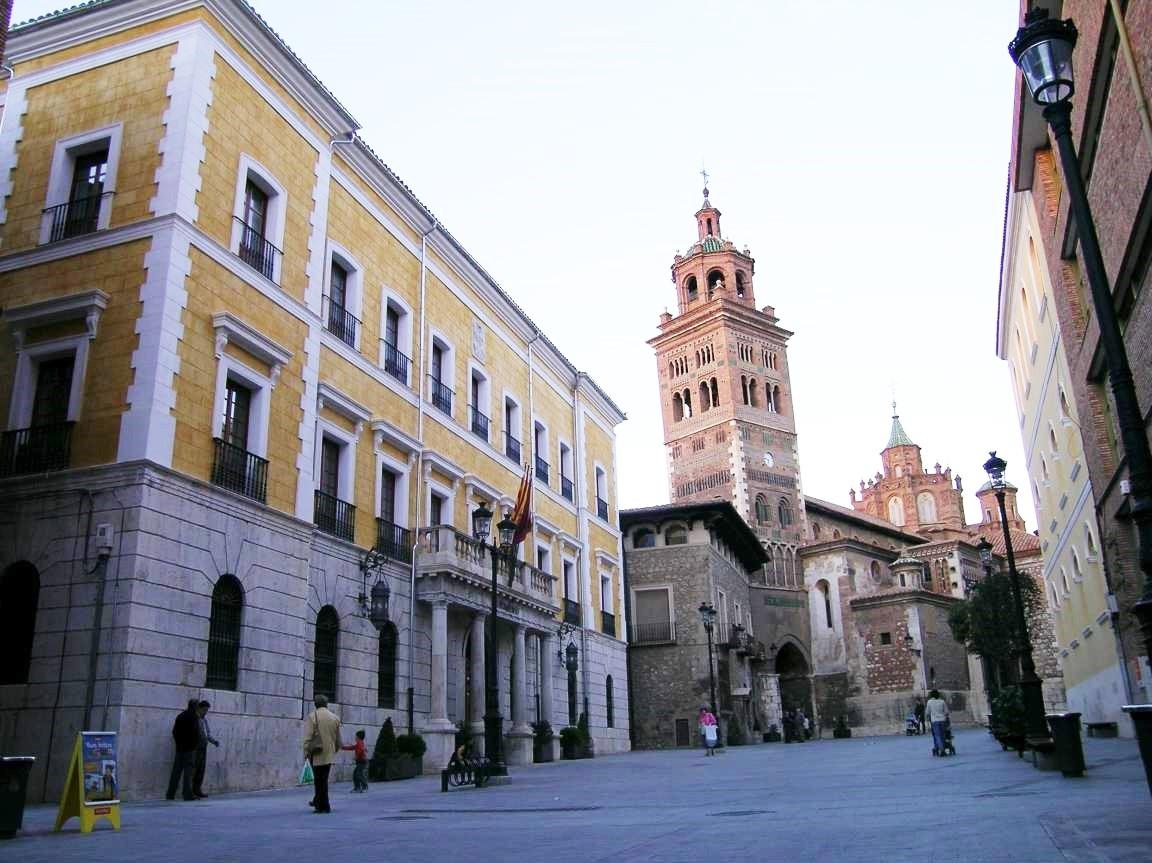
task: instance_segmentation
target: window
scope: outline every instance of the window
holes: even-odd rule
[[[8,566],[0,580],[0,658],[0,684],[26,684],[29,679],[40,587],[39,576],[35,567],[25,561]]]
[[[573,472],[572,455],[570,447],[562,441],[559,444],[560,461],[559,459],[561,492],[563,497],[570,501],[574,501],[574,489],[572,481]]]
[[[666,642],[676,640],[671,613],[671,590],[666,587],[637,589],[633,591],[635,618],[632,625],[632,642],[636,644]]]
[[[1094,535],[1092,530],[1088,523],[1084,523],[1084,532],[1087,555],[1089,560],[1093,560],[1097,557],[1098,553],[1097,547]]]
[[[452,349],[447,343],[438,337],[434,337],[432,342],[429,377],[429,399],[433,405],[448,416],[452,415],[454,393],[451,387],[452,379]]]
[[[352,542],[355,537],[355,507],[351,502],[354,496],[355,436],[323,422],[320,426],[318,454],[318,482],[315,494],[314,522],[321,531]]]
[[[381,474],[379,518],[383,521],[395,523],[397,479],[397,473],[387,467],[381,467]]]
[[[238,670],[243,608],[243,593],[240,583],[233,575],[225,574],[218,579],[212,593],[205,688],[233,690],[238,689]]]
[[[551,550],[547,546],[541,545],[537,545],[536,550],[536,568],[545,573],[551,573]]]
[[[718,614],[717,621],[722,640],[727,635],[728,627],[728,613],[726,595],[724,591],[718,589],[716,606]]]
[[[246,155],[241,155],[238,172],[231,243],[230,248],[243,261],[270,281],[279,282],[282,257],[286,203],[286,194],[284,189],[264,167]]]
[[[508,458],[518,465],[521,463],[520,422],[520,411],[519,404],[512,398],[505,394],[504,407],[504,420],[505,454]]]
[[[339,252],[333,251],[330,255],[329,277],[326,323],[327,330],[347,345],[358,349],[361,327],[361,323],[358,317],[360,306],[360,272],[351,260]]]
[[[751,407],[759,407],[758,385],[756,379],[750,379],[748,386],[748,402]]]
[[[562,560],[562,578],[564,594],[564,598],[569,599],[578,599],[578,595],[577,586],[575,580],[575,569],[572,561],[568,560]]]
[[[331,702],[336,702],[338,667],[339,620],[336,610],[330,605],[324,605],[317,614],[314,650],[314,696],[323,695]]]
[[[892,641],[891,634],[890,632],[880,632],[880,645],[891,645]]]
[[[825,613],[825,626],[830,629],[833,628],[832,615],[830,596],[830,586],[828,581],[822,579],[817,582],[816,586],[821,596]]]
[[[760,524],[768,524],[770,521],[770,511],[766,496],[763,493],[756,495],[755,504],[756,522]]]
[[[381,331],[383,335],[381,339],[379,363],[385,372],[405,385],[409,385],[409,371],[411,367],[412,341],[411,315],[406,305],[397,297],[387,292],[383,294]]]
[[[1079,556],[1075,548],[1072,548],[1072,559],[1073,579],[1077,582],[1081,582],[1083,579],[1083,574]]]
[[[116,183],[122,128],[119,124],[60,140],[56,143],[49,175],[48,191],[41,223],[40,243],[56,242],[108,228],[110,221],[111,202]]]
[[[778,519],[781,527],[789,527],[793,522],[793,513],[789,502],[787,498],[780,498],[778,505]]]
[[[695,301],[698,297],[698,284],[695,276],[689,276],[685,284],[686,299],[689,302]]]
[[[470,387],[469,391],[470,401],[470,428],[473,434],[485,442],[489,442],[490,420],[488,415],[489,407],[489,382],[483,371],[473,366],[470,371]]]
[[[607,488],[606,473],[602,467],[596,465],[595,472],[595,482],[597,509],[598,518],[607,521],[609,517],[609,508],[607,500],[608,493]]]
[[[547,426],[536,420],[533,425],[533,442],[535,465],[535,477],[546,485],[549,483],[550,466],[548,461],[549,447]]]
[[[710,386],[711,400],[712,406],[719,406],[719,400],[718,385],[716,377],[712,377],[709,381]]]
[[[609,729],[614,727],[614,688],[612,675],[607,675],[605,681],[606,713],[606,725]]]
[[[666,529],[665,534],[665,545],[667,546],[688,544],[688,534],[687,530],[684,526],[676,525]]]
[[[601,574],[600,579],[600,593],[601,607],[604,612],[612,613],[614,609],[612,581],[611,576],[606,574]]]
[[[433,491],[430,498],[429,521],[429,526],[437,526],[444,523],[443,517],[445,506],[445,497]]]
[[[379,643],[377,676],[378,708],[392,709],[396,708],[396,691],[397,645],[398,639],[396,626],[388,621],[381,630]]]
[[[880,564],[876,561],[872,561],[869,567],[870,575],[874,582],[878,582],[881,576],[881,569]]]
[[[895,525],[902,527],[905,523],[903,504],[899,497],[894,497],[889,499],[888,504],[888,509],[889,521]]]
[[[917,509],[919,522],[923,524],[937,522],[937,511],[934,496],[929,492],[922,492],[917,497]]]
[[[253,401],[255,397],[253,388],[230,376],[225,383],[224,411],[220,436],[215,441],[216,447],[212,478],[214,484],[263,502],[266,498],[267,460],[251,454],[249,444]]]
[[[634,549],[649,548],[655,547],[655,533],[651,530],[647,528],[639,528],[633,532],[632,544]]]

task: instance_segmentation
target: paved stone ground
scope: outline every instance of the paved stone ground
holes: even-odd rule
[[[35,805],[26,811],[24,832],[0,847],[0,861],[173,861],[265,863],[315,859],[330,861],[612,861],[789,861],[915,861],[921,863],[1028,861],[1152,861],[1152,802],[1134,741],[1086,740],[1087,776],[1078,780],[1039,770],[1001,749],[982,730],[957,733],[957,758],[931,758],[929,737],[889,737],[736,748],[709,759],[699,751],[646,752],[514,769],[511,778],[494,787],[441,794],[435,778],[372,785],[368,794],[352,795],[347,782],[333,786],[333,816],[314,816],[307,805],[310,788],[216,796],[190,803],[159,801],[124,804],[122,832],[103,827],[84,837],[73,819],[59,835],[51,832],[56,807]]]

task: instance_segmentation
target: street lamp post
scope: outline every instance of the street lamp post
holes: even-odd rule
[[[1032,744],[1050,740],[1043,704],[1042,682],[1036,672],[1020,586],[1020,577],[1016,565],[1006,511],[1004,470],[1007,464],[992,451],[989,459],[983,466],[990,479],[990,485],[997,498],[1009,570],[1020,649],[1021,676],[1020,683],[1025,714],[1026,739]]]
[[[485,729],[485,754],[490,763],[490,773],[502,776],[507,775],[507,768],[504,761],[502,718],[499,707],[497,656],[498,578],[500,560],[510,556],[517,524],[507,517],[497,524],[499,543],[485,544],[490,533],[493,514],[482,502],[472,514],[474,536],[482,546],[491,552],[491,609],[489,614],[485,664],[485,682],[486,692],[484,721]]]
[[[1133,378],[1107,277],[1071,131],[1071,98],[1074,92],[1072,53],[1078,35],[1072,20],[1050,20],[1047,10],[1037,8],[1028,13],[1014,40],[1008,46],[1009,53],[1022,72],[1035,102],[1041,106],[1056,140],[1087,279],[1100,332],[1100,341],[1115,401],[1115,412],[1128,469],[1130,488],[1130,514],[1136,527],[1139,565],[1144,577],[1142,598],[1131,608],[1140,625],[1147,655],[1152,656],[1152,454],[1134,386]]]
[[[719,722],[717,710],[715,682],[715,676],[713,666],[713,633],[717,611],[713,605],[705,602],[699,606],[698,611],[701,621],[705,629],[707,638],[710,699],[710,709],[714,717],[716,717],[719,731]]]

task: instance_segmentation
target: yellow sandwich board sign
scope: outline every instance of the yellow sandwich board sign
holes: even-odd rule
[[[117,732],[81,732],[77,736],[57,814],[54,830],[59,831],[70,818],[78,816],[82,833],[91,832],[97,818],[107,818],[115,829],[120,830],[120,803],[118,793]]]

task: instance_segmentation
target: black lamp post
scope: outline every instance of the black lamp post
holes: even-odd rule
[[[574,642],[570,640],[564,651],[565,659],[564,665],[567,675],[569,726],[576,726],[578,721],[577,714],[578,694],[577,690],[578,684],[577,672],[579,668],[578,656],[579,651]]]
[[[1132,610],[1140,624],[1147,654],[1152,657],[1152,456],[1096,232],[1071,132],[1071,97],[1074,92],[1072,53],[1078,35],[1072,20],[1050,20],[1047,10],[1037,8],[1028,13],[1014,40],[1008,46],[1009,53],[1022,72],[1035,102],[1041,106],[1057,143],[1067,191],[1100,332],[1100,341],[1115,401],[1115,412],[1128,468],[1130,488],[1130,514],[1137,530],[1139,567],[1144,575],[1143,594]]]
[[[701,621],[705,629],[707,638],[710,698],[710,709],[719,726],[719,720],[717,712],[715,685],[715,676],[713,666],[713,633],[717,612],[713,604],[704,602],[699,606],[698,611]]]
[[[493,513],[482,502],[472,514],[474,536],[491,554],[491,608],[489,616],[485,666],[486,706],[484,718],[485,730],[485,754],[491,764],[491,771],[496,775],[507,776],[507,768],[504,761],[502,719],[499,707],[497,660],[498,578],[499,562],[510,555],[517,525],[507,517],[497,524],[499,546],[494,541],[490,546],[485,543],[491,531]]]
[[[1042,683],[1036,672],[1032,653],[1032,649],[1020,586],[1020,578],[1016,565],[1007,517],[1005,502],[1005,492],[1006,482],[1003,475],[1007,463],[992,451],[989,459],[983,466],[990,479],[990,485],[997,498],[1008,563],[1020,649],[1021,676],[1020,683],[1025,714],[1026,738],[1031,742],[1048,741],[1050,737],[1045,717],[1042,688]]]

